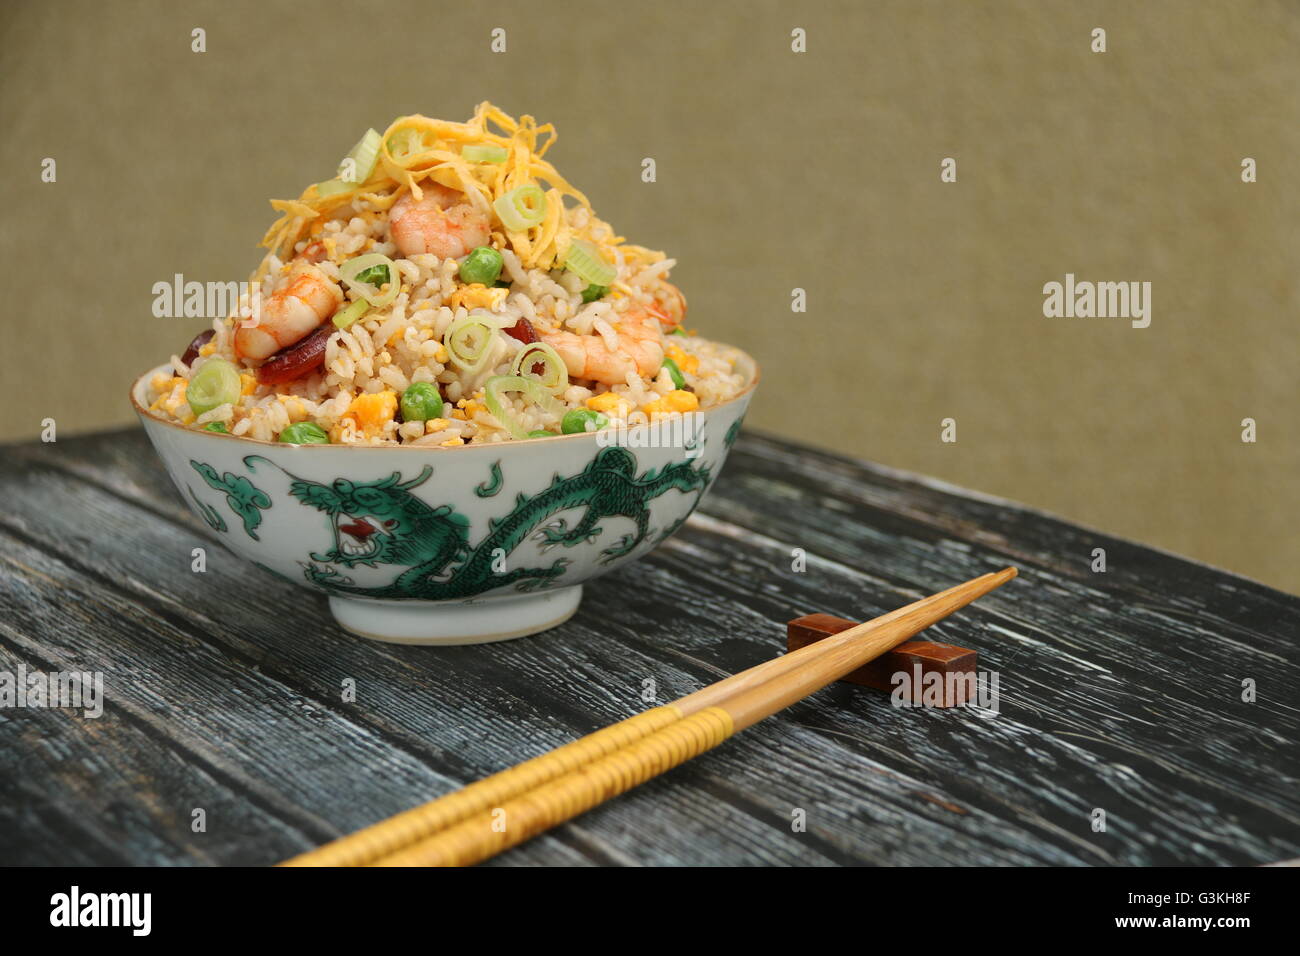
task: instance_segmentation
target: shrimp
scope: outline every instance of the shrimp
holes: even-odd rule
[[[656,315],[665,326],[673,327],[680,326],[684,319],[687,309],[685,296],[677,286],[670,282],[662,281],[660,290],[656,294],[656,304],[649,310]]]
[[[467,202],[456,200],[464,194],[435,183],[423,187],[424,197],[417,202],[409,192],[392,207],[389,220],[392,239],[404,257],[428,253],[444,259],[465,257],[473,248],[487,245],[490,239],[490,220],[485,213]]]
[[[572,378],[589,379],[608,385],[624,384],[631,373],[646,377],[656,376],[662,366],[664,357],[662,334],[658,320],[646,310],[633,306],[615,326],[617,346],[613,348],[602,334],[581,335],[567,331],[540,333],[541,340],[552,346],[564,362]]]
[[[257,323],[250,325],[238,324],[233,342],[236,353],[240,358],[258,360],[268,358],[275,353],[302,340],[333,314],[344,298],[341,289],[322,272],[307,262],[300,260],[294,266],[288,282],[274,293],[263,303]]]

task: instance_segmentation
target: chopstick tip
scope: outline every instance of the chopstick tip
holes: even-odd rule
[[[982,581],[984,585],[981,591],[982,594],[999,587],[1018,576],[1018,569],[1013,566],[1008,566],[997,572],[989,572],[980,579],[975,579]]]

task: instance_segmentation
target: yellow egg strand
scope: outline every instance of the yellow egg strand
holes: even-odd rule
[[[650,264],[664,259],[664,253],[629,245],[593,214],[588,198],[560,175],[544,155],[558,139],[552,124],[540,125],[527,114],[516,120],[485,100],[466,123],[438,120],[418,115],[399,117],[384,131],[377,163],[368,180],[352,189],[322,197],[314,183],[296,200],[271,200],[271,206],[282,215],[268,230],[260,244],[286,260],[316,221],[359,199],[378,211],[386,211],[407,191],[418,200],[424,195],[420,183],[427,180],[466,194],[467,201],[486,214],[497,199],[520,186],[546,184],[547,213],[540,223],[518,232],[494,224],[493,234],[515,251],[525,268],[549,269],[559,267],[575,237],[591,242],[608,262],[615,263],[617,246],[626,262]],[[502,163],[469,162],[460,151],[468,145],[500,147],[507,152]],[[574,200],[590,214],[579,229],[573,229],[564,202],[566,197]],[[405,134],[400,142],[413,147],[399,155],[392,153],[398,133]],[[265,261],[254,277],[259,279],[265,271]]]

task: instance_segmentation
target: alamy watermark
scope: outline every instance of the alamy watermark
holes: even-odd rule
[[[170,282],[161,280],[154,283],[151,290],[154,297],[152,311],[155,318],[222,319],[236,313],[246,327],[256,326],[260,320],[263,294],[261,284],[244,281],[207,281],[185,280],[182,274],[176,273]]]
[[[133,936],[148,936],[151,931],[151,893],[105,893],[83,892],[74,884],[67,893],[56,893],[50,897],[51,910],[49,921],[52,927],[122,927],[131,929]]]
[[[29,670],[21,663],[16,671],[0,671],[0,709],[13,708],[53,708],[82,709],[84,717],[94,719],[103,714],[103,672],[60,671],[47,673]]]
[[[920,664],[914,664],[911,671],[901,670],[891,674],[891,705],[898,708],[927,707],[941,708],[947,706],[970,709],[980,716],[992,717],[1000,713],[999,671],[940,672],[936,671],[923,672]]]
[[[1073,273],[1066,273],[1064,282],[1050,281],[1043,286],[1044,301],[1043,315],[1050,318],[1129,318],[1132,328],[1146,328],[1152,323],[1151,281],[1092,282],[1076,280]]]
[[[626,419],[596,432],[599,447],[654,448],[683,448],[687,460],[696,458],[701,454],[703,446],[702,436],[704,427],[704,416],[698,412],[689,412],[651,419],[644,412],[632,411]]]

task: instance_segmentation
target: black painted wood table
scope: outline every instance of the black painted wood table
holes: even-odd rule
[[[0,673],[103,672],[103,715],[42,707],[0,707],[0,864],[271,864],[613,722],[780,653],[787,619],[815,611],[862,619],[1011,563],[1022,576],[927,632],[929,638],[977,649],[982,669],[998,674],[998,710],[894,708],[887,693],[839,684],[750,729],[712,752],[498,858],[493,864],[1262,864],[1300,856],[1300,792],[1297,776],[1300,599],[1169,554],[1088,531],[1024,507],[746,432],[698,514],[652,554],[591,583],[576,617],[535,638],[448,649],[394,646],[352,637],[334,625],[323,599],[232,556],[181,502],[140,430],[3,448],[0,475]],[[207,571],[191,570],[193,548],[207,549]],[[1093,571],[1095,548],[1105,549],[1106,571]]]

